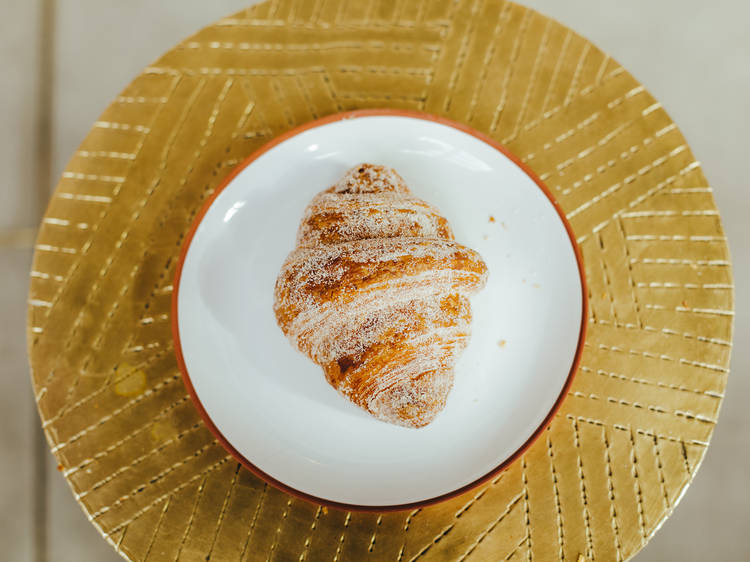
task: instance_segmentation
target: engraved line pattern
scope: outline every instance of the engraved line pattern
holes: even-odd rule
[[[549,436],[549,427],[547,430],[547,444],[548,454],[550,461],[550,465],[557,516],[558,542],[559,551],[558,552],[560,560],[565,560],[564,549],[564,545],[565,541],[563,525],[562,512],[559,492],[557,475],[554,462],[554,454],[551,440]]]
[[[460,532],[465,543],[454,555],[461,560],[473,558],[509,525],[517,526],[500,557],[533,559],[554,551],[562,560],[574,527],[564,518],[566,497],[581,497],[586,560],[632,558],[671,511],[705,453],[726,385],[732,339],[733,289],[730,260],[709,185],[680,133],[651,95],[614,61],[568,29],[524,7],[495,0],[395,0],[379,3],[362,0],[270,0],[204,29],[142,72],[96,123],[61,178],[36,244],[28,306],[30,353],[35,393],[50,444],[90,518],[120,552],[159,561],[181,559],[191,530],[213,505],[207,542],[188,547],[207,560],[228,545],[240,551],[240,558],[281,556],[298,536],[298,560],[347,559],[356,545],[376,559],[390,550],[398,560],[434,561]],[[168,326],[175,256],[197,209],[223,173],[264,142],[307,116],[320,117],[335,109],[381,106],[425,108],[433,112],[463,114],[474,128],[503,140],[551,184],[585,251],[592,315],[581,371],[551,429],[520,460],[520,479],[502,477],[447,504],[412,510],[394,530],[392,515],[327,517],[327,508],[310,509],[286,496],[272,496],[280,511],[265,508],[272,490],[241,468],[217,472],[231,457],[218,458],[216,444],[197,439],[202,423],[179,389]],[[117,368],[124,363],[147,374],[145,387],[134,396],[117,397],[112,392],[132,371]],[[561,422],[572,434],[572,455],[550,437]],[[176,520],[175,505],[189,506],[173,543],[161,543]],[[601,430],[601,439],[587,440],[584,459],[579,432],[584,424]],[[607,498],[592,498],[590,481],[606,481]],[[656,474],[647,479],[644,450],[653,451]],[[154,524],[146,532],[132,523],[147,513]],[[551,487],[549,502],[528,494],[544,486]],[[225,473],[232,480],[219,489],[206,484]],[[245,525],[236,524],[243,502],[252,519]],[[147,441],[160,426],[171,430],[162,440]],[[501,486],[504,500],[490,500],[492,486]],[[146,410],[149,418],[133,423],[129,416]],[[178,468],[189,476],[180,481],[168,477]],[[638,517],[638,525],[623,525],[627,513]],[[189,119],[201,99],[201,119]],[[602,469],[583,461],[602,458]],[[149,239],[156,223],[160,240]],[[103,349],[116,338],[118,349]],[[158,493],[140,494],[156,484]],[[490,12],[497,21],[481,21]]]
[[[639,465],[636,450],[635,439],[635,435],[631,428],[629,433],[631,450],[632,472],[634,479],[634,483],[638,506],[638,516],[641,533],[645,543],[647,537],[646,526],[643,504],[642,491],[641,483],[639,479]]]
[[[458,559],[461,562],[467,558],[485,538],[485,537],[491,533],[516,506],[520,502],[524,495],[523,493],[519,493],[516,497],[512,499],[503,512],[478,536],[476,541],[470,545],[466,552]]]
[[[602,427],[602,431],[605,447],[604,452],[606,464],[607,483],[609,495],[610,504],[611,524],[614,531],[614,541],[616,550],[617,560],[623,560],[622,549],[620,535],[620,526],[618,522],[617,509],[617,501],[614,490],[609,438],[607,436],[606,427]]]
[[[245,560],[245,555],[251,540],[252,535],[255,529],[257,521],[264,504],[264,502],[267,496],[267,490],[268,486],[265,482],[256,507],[252,520],[248,529],[247,533],[240,556],[240,560]]]
[[[288,514],[294,500],[294,498],[290,496],[287,501],[286,506],[282,514],[281,520],[275,532],[274,536],[274,540],[270,548],[268,556],[268,561],[273,557],[274,551],[277,546],[282,535],[282,527],[286,522]]]
[[[578,475],[580,482],[581,497],[583,505],[584,524],[586,540],[586,550],[585,555],[589,558],[593,560],[593,541],[592,530],[590,522],[591,517],[589,512],[588,501],[588,496],[586,488],[579,433],[577,421],[574,417],[571,421],[574,431],[574,444],[576,448],[577,456],[577,463]]]
[[[235,470],[231,481],[226,493],[212,537],[210,541],[210,545],[206,556],[206,560],[210,560],[214,548],[226,514],[229,503],[236,485],[239,473],[242,467],[242,465],[238,463]]]
[[[87,304],[93,296],[97,294],[99,288],[109,269],[120,254],[119,252],[143,209],[153,193],[157,185],[155,182],[138,203],[138,210],[131,215],[129,222],[116,242],[114,251],[110,252],[106,259],[103,267],[99,270],[97,278],[87,293]],[[64,413],[73,397],[75,389],[85,368],[79,370],[68,390],[61,409],[58,413]],[[69,350],[86,310],[85,304],[80,309],[71,329],[71,333],[67,340],[65,350]],[[113,304],[106,318],[105,326],[112,317],[112,313],[119,305],[120,300],[127,292],[128,284],[124,283],[118,297]],[[169,93],[170,97],[174,93],[179,83],[179,79],[175,79]],[[130,278],[132,279],[141,264],[137,262],[131,269]],[[51,378],[59,363],[55,363],[46,382],[45,387],[51,382]],[[67,285],[63,285],[59,288],[56,298],[60,297]],[[136,153],[140,151],[145,141],[144,137],[139,143]],[[84,365],[88,361],[93,350],[84,358]],[[91,234],[92,238],[101,221],[95,227]],[[123,128],[109,124],[106,128]],[[102,221],[106,215],[106,211],[101,216]],[[156,123],[156,114],[151,124]],[[122,183],[117,186],[118,194]],[[100,334],[104,332],[104,326],[102,326]],[[68,278],[72,278],[73,272]],[[65,355],[61,354],[61,358]]]
[[[318,525],[318,524],[323,508],[322,506],[318,506],[312,522],[310,528],[308,535],[304,542],[303,550],[300,554],[299,561],[301,562],[305,560],[310,546],[313,534]]]
[[[164,518],[169,508],[171,500],[171,496],[169,496],[164,504],[164,506],[161,512],[156,526],[155,527],[148,545],[148,547],[144,556],[144,560],[148,560],[150,554],[156,537],[162,524]]]
[[[175,555],[175,562],[179,561],[180,555],[190,533],[195,516],[197,508],[203,493],[208,475],[205,475],[202,480],[196,491],[194,500],[190,515]]]

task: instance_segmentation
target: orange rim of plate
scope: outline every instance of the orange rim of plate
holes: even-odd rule
[[[548,427],[567,395],[580,364],[587,330],[588,312],[587,289],[583,259],[573,231],[562,209],[546,185],[530,168],[508,149],[484,134],[466,125],[441,117],[417,111],[389,109],[364,109],[333,114],[298,126],[273,139],[243,160],[222,182],[204,204],[196,216],[183,243],[177,264],[174,278],[171,308],[171,323],[176,359],[187,391],[205,424],[224,448],[242,465],[267,483],[298,498],[317,504],[348,511],[387,512],[427,507],[461,495],[485,483],[517,461]],[[530,177],[553,205],[566,230],[577,261],[582,294],[582,307],[579,337],[572,365],[563,387],[551,409],[536,429],[518,449],[497,466],[479,478],[453,491],[429,499],[403,504],[379,506],[364,506],[333,501],[300,491],[274,478],[257,467],[233,446],[214,423],[203,406],[193,386],[183,357],[179,333],[178,314],[178,303],[180,282],[183,266],[193,238],[205,215],[216,199],[239,173],[272,148],[305,131],[342,120],[374,116],[389,116],[413,118],[439,123],[466,133],[486,143],[507,157]]]

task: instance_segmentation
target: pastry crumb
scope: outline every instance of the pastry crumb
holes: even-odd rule
[[[484,234],[483,237],[484,240],[486,240],[490,237],[486,234]]]
[[[688,309],[690,308],[686,300],[683,300],[681,303],[684,308]]]
[[[323,506],[322,509],[322,513],[325,515],[329,514],[328,513],[328,508],[325,506]]]
[[[489,218],[489,222],[492,223],[496,222],[496,220],[493,215],[490,215]]]
[[[502,348],[503,346],[504,348],[507,342],[505,339],[502,339],[498,341],[498,346]]]
[[[538,283],[534,283],[533,282],[532,287],[536,288],[540,288],[542,286]]]

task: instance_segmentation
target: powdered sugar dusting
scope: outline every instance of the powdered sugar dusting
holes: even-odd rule
[[[345,396],[384,421],[417,428],[430,422],[443,407],[453,379],[452,368],[469,339],[471,314],[468,296],[485,286],[487,275],[486,265],[477,253],[455,242],[448,223],[434,207],[412,196],[401,177],[391,168],[364,164],[351,169],[337,184],[315,197],[306,209],[298,233],[297,248],[288,256],[277,279],[274,306],[278,323],[294,345],[323,367],[327,380]]]
[[[409,189],[401,176],[393,169],[388,167],[369,164],[362,164],[352,168],[344,175],[342,179],[329,189],[336,193],[363,193],[392,192],[405,194],[409,193]]]
[[[303,247],[314,247],[318,245],[372,238],[388,238],[404,236],[430,238],[454,239],[447,221],[435,208],[416,198],[392,192],[337,193],[328,191],[317,195],[307,208],[300,225],[297,238],[297,245]]]

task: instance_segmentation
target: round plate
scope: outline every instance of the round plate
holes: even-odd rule
[[[409,508],[443,500],[487,480],[516,459],[546,427],[566,394],[580,358],[587,316],[583,268],[571,230],[547,189],[528,169],[496,142],[464,126],[434,116],[394,110],[368,110],[335,115],[298,127],[267,145],[239,165],[200,212],[184,244],[174,283],[173,328],[178,360],[186,385],[205,421],[225,447],[247,467],[273,485],[310,500],[349,509],[383,510]],[[333,184],[351,167],[364,161],[396,168],[415,195],[438,207],[453,227],[457,241],[480,252],[489,267],[488,287],[472,299],[473,321],[471,342],[455,367],[455,383],[444,410],[433,423],[422,429],[403,428],[378,421],[342,397],[325,380],[321,368],[293,348],[277,326],[273,310],[274,284],[283,261],[294,246],[297,227],[307,204],[315,194]]]

